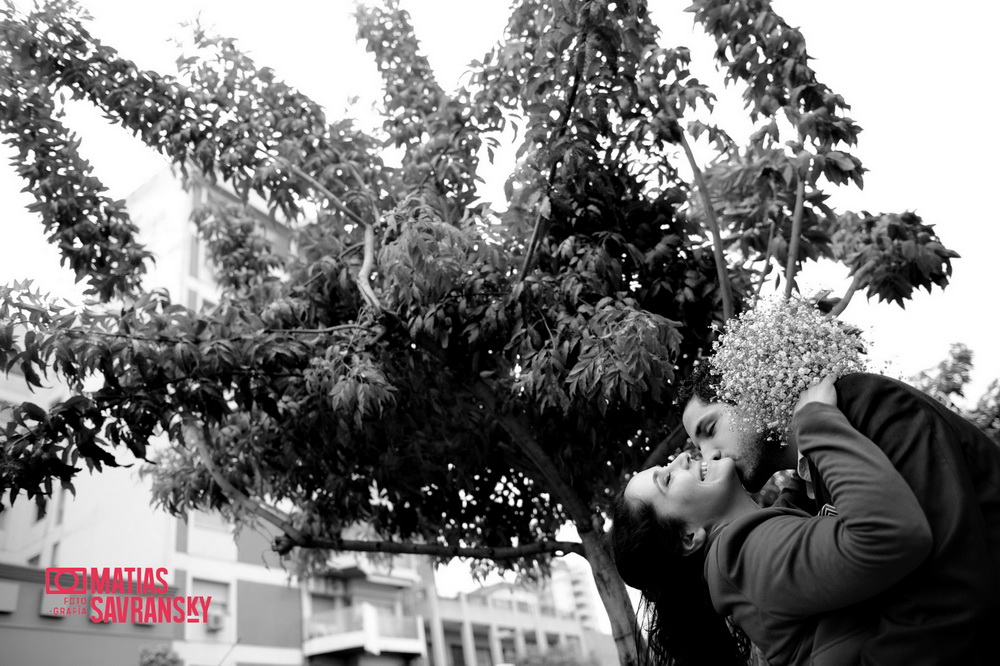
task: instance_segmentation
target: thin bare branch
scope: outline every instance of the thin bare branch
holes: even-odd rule
[[[343,324],[329,327],[310,329],[263,329],[263,332],[271,334],[289,334],[293,335],[306,334],[322,334],[348,332],[353,332],[357,330],[368,330],[370,326],[358,324]]]
[[[771,246],[776,228],[776,223],[772,218],[769,228],[769,232],[764,262],[764,267],[762,271],[761,277],[754,294],[755,299],[759,298],[764,284],[771,269]]]
[[[307,540],[304,534],[292,525],[290,518],[274,509],[266,506],[248,496],[238,489],[223,476],[215,466],[206,442],[211,441],[212,435],[209,426],[203,423],[201,428],[202,437],[196,439],[196,446],[207,470],[215,482],[229,498],[238,503],[248,511],[275,526],[295,542],[303,543]]]
[[[487,410],[494,415],[500,425],[511,438],[511,443],[525,455],[546,482],[547,488],[566,511],[575,524],[580,533],[591,530],[593,513],[580,498],[578,493],[564,480],[558,467],[542,448],[525,421],[510,414],[504,414],[497,408],[495,395],[485,381],[480,379],[473,382],[471,388],[473,394],[483,402]]]
[[[371,287],[370,278],[374,263],[375,234],[373,225],[366,225],[364,237],[364,257],[362,265],[357,275],[356,282],[363,297],[368,304],[374,309],[376,313],[380,313],[382,309],[379,299]]]
[[[853,296],[857,291],[860,286],[861,278],[856,272],[850,285],[841,300],[833,308],[830,313],[832,316],[836,317],[843,313],[848,306]]]
[[[196,444],[204,465],[215,482],[228,497],[250,512],[281,530],[285,535],[275,540],[275,550],[284,555],[295,547],[328,549],[338,551],[425,555],[445,557],[461,557],[500,560],[511,560],[531,557],[546,553],[561,555],[572,553],[584,555],[583,544],[574,542],[548,541],[528,544],[521,546],[491,547],[467,547],[405,542],[356,540],[336,538],[317,538],[302,532],[292,525],[290,517],[251,498],[231,484],[217,469],[212,461],[206,442],[211,440],[211,433],[207,425],[202,424],[202,437],[197,439]]]
[[[664,439],[659,442],[643,463],[642,469],[647,469],[655,465],[666,463],[671,452],[677,449],[684,440],[687,435],[682,424],[677,424]]]
[[[525,278],[532,265],[537,247],[540,241],[542,222],[541,206],[545,197],[539,199],[539,208],[536,214],[532,232],[518,278],[518,282],[522,282]],[[581,74],[579,66],[573,72],[573,80],[565,109],[560,121],[553,143],[562,138],[566,133],[578,93]],[[558,159],[551,166],[546,184],[546,196],[550,193],[559,163]]]
[[[237,342],[256,339],[262,334],[298,335],[344,333],[358,329],[369,329],[369,326],[358,324],[342,324],[328,327],[312,329],[283,329],[265,328],[257,330],[252,333],[225,337],[213,337],[209,339],[189,339],[178,337],[156,336],[145,336],[132,333],[115,333],[97,330],[77,330],[71,329],[62,332],[67,336],[93,336],[112,339],[123,339],[164,344],[210,344],[225,341]]]
[[[678,130],[682,147],[693,172],[694,177],[705,211],[705,219],[712,237],[713,255],[716,266],[722,299],[724,318],[726,322],[734,316],[733,298],[723,248],[720,226],[713,207],[709,190],[704,175],[697,162],[690,144],[687,140],[684,130],[678,124]]]
[[[582,543],[558,541],[531,543],[523,546],[495,547],[468,547],[406,542],[351,540],[336,538],[308,538],[305,547],[330,549],[335,551],[425,555],[443,557],[458,557],[500,560],[510,560],[530,557],[546,553],[551,553],[558,556],[573,553],[584,555]],[[279,548],[287,544],[283,542],[278,544]]]
[[[557,465],[544,451],[532,432],[529,424],[522,419],[512,415],[503,413],[497,405],[497,397],[492,388],[481,378],[470,379],[467,385],[469,389],[483,404],[484,408],[496,418],[498,423],[510,437],[511,445],[524,455],[527,460],[546,483],[547,489],[562,506],[581,533],[593,529],[592,523],[593,513],[587,505],[580,499],[579,495],[563,478]],[[438,344],[423,334],[412,338],[422,348],[444,364],[448,364],[448,359]],[[385,312],[392,317],[406,330],[405,324],[397,314],[390,311]]]
[[[342,203],[338,197],[316,179],[288,160],[272,153],[265,151],[268,157],[286,167],[295,175],[308,183],[321,194],[328,199],[332,206],[357,224],[368,226],[370,223],[366,221]]]
[[[382,308],[380,301],[370,285],[370,277],[374,264],[375,233],[372,222],[366,221],[343,204],[337,196],[317,180],[297,166],[286,159],[268,152],[268,156],[287,167],[291,172],[308,183],[321,194],[328,199],[335,208],[353,221],[365,228],[364,243],[364,260],[356,281],[363,298],[376,312],[381,312]],[[377,215],[377,211],[373,205],[373,216]]]
[[[803,177],[799,176],[796,193],[795,207],[793,214],[791,234],[786,265],[784,297],[787,301],[791,297],[800,241],[805,193],[805,181]]]

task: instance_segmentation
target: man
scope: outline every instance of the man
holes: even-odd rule
[[[860,373],[843,376],[836,383],[838,407],[857,431],[880,447],[911,486],[929,521],[935,542],[931,556],[907,578],[872,600],[880,612],[879,632],[865,646],[862,663],[884,665],[997,664],[997,651],[991,634],[1000,624],[1000,448],[974,426],[941,404],[906,384],[877,375]],[[815,514],[836,512],[822,479],[808,460],[799,461],[794,442],[783,446],[775,436],[737,431],[731,425],[733,407],[717,401],[714,386],[718,379],[704,365],[680,391],[678,403],[683,406],[682,424],[705,458],[731,457],[746,489],[756,493],[777,470],[797,468],[800,474],[775,504],[801,508]]]

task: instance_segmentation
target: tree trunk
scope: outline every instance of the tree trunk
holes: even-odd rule
[[[610,620],[614,638],[622,666],[637,666],[638,660],[636,645],[636,615],[625,586],[617,572],[610,552],[598,533],[592,530],[580,533],[587,559],[590,564],[599,593]]]

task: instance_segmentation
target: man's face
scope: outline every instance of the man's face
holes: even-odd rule
[[[750,492],[758,492],[771,476],[784,467],[784,453],[778,443],[766,437],[764,433],[744,431],[736,427],[733,418],[736,408],[731,405],[719,402],[706,403],[694,396],[684,408],[682,422],[690,438],[705,459],[728,458],[734,462],[739,477],[745,489]]]

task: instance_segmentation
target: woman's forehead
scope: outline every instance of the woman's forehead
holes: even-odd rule
[[[641,488],[648,482],[655,468],[648,468],[633,475],[626,484],[623,495],[628,500],[634,499],[637,493],[641,492]]]

